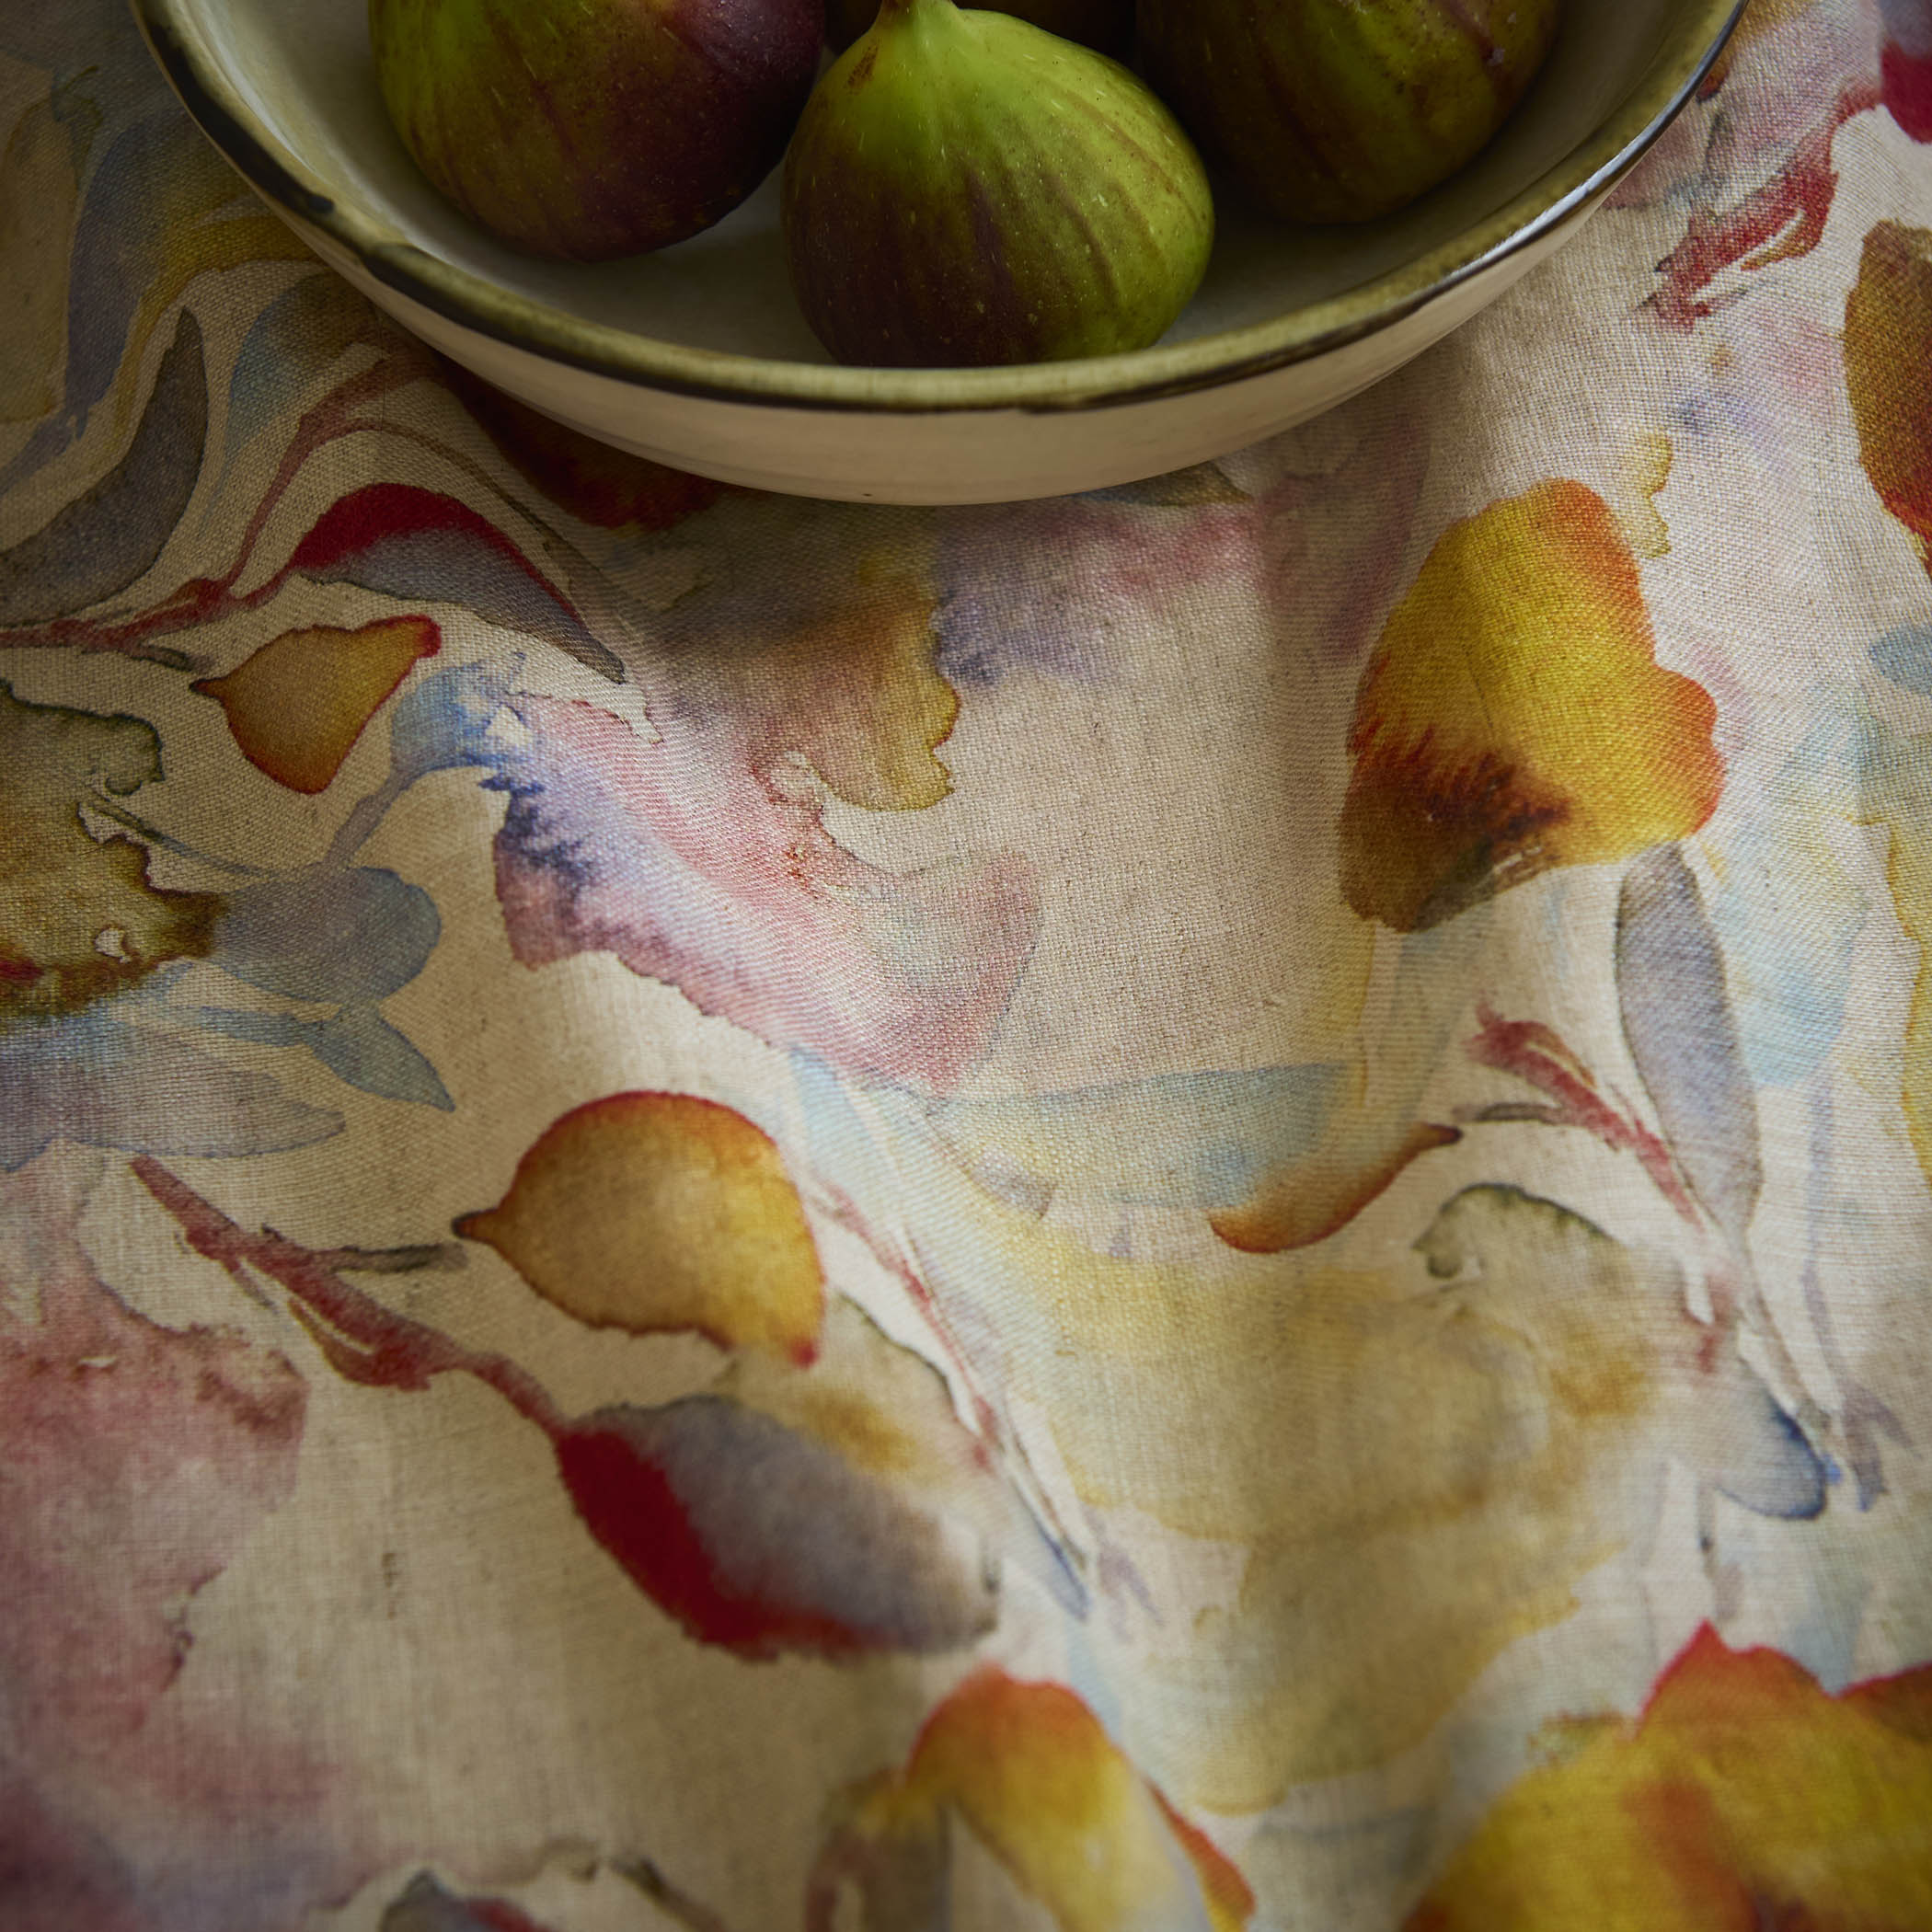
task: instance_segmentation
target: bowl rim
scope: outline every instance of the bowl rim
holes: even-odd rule
[[[1243,381],[1332,352],[1397,322],[1565,224],[1635,165],[1694,97],[1731,37],[1748,0],[1685,0],[1639,86],[1592,134],[1496,213],[1396,268],[1339,294],[1244,327],[1129,353],[1017,367],[890,370],[761,358],[678,344],[577,316],[436,257],[334,193],[257,117],[186,18],[186,0],[130,0],[137,24],[167,79],[206,136],[271,208],[345,253],[376,281],[448,322],[549,361],[637,386],[717,401],[793,409],[890,414],[1077,411],[1143,404]]]

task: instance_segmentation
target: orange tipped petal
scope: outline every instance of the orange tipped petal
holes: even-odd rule
[[[1407,1932],[1754,1932],[1764,1925],[1903,1932],[1932,1924],[1932,1672],[1919,1671],[1831,1696],[1796,1662],[1771,1649],[1734,1652],[1707,1626],[1662,1675],[1640,1719],[1606,1727],[1564,1761],[1530,1772],[1500,1801],[1408,1923]]]
[[[460,1219],[455,1231],[496,1248],[545,1300],[581,1321],[639,1334],[696,1330],[725,1348],[756,1347],[807,1363],[815,1352],[824,1309],[824,1285],[818,1255],[799,1199],[772,1140],[739,1112],[694,1096],[628,1091],[589,1103],[557,1121],[523,1156],[509,1191],[495,1208]]]
[[[262,647],[225,677],[196,682],[193,690],[222,704],[235,742],[247,760],[280,784],[299,793],[318,794],[328,787],[368,724],[418,661],[441,649],[438,626],[425,616],[375,622],[353,631],[325,627],[288,632]]]
[[[976,1671],[931,1715],[896,1786],[895,1800],[911,1822],[952,1810],[1006,1868],[1022,1889],[1047,1907],[1063,1932],[1133,1932],[1179,1921],[1187,1905],[1206,1906],[1217,1932],[1240,1932],[1254,1905],[1242,1878],[1198,1830],[1182,1823],[1117,1747],[1086,1704],[1064,1685],[1017,1681],[995,1667]]]
[[[1400,930],[1425,929],[1551,867],[1615,861],[1695,831],[1711,815],[1722,788],[1723,765],[1712,742],[1715,705],[1697,683],[1660,667],[1634,553],[1606,503],[1582,484],[1557,479],[1495,504],[1446,530],[1386,625],[1361,684],[1351,744],[1355,765],[1341,820],[1343,891],[1357,914]]]
[[[1271,1178],[1255,1201],[1210,1216],[1214,1232],[1226,1245],[1248,1253],[1272,1253],[1312,1246],[1338,1232],[1388,1189],[1416,1158],[1460,1140],[1456,1128],[1418,1121],[1403,1130],[1397,1121],[1380,1144],[1357,1141],[1343,1148],[1293,1166]]]

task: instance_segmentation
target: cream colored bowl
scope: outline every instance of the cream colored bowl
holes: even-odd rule
[[[1203,291],[1162,345],[1133,354],[1015,369],[908,372],[839,368],[825,358],[795,309],[777,238],[776,180],[711,232],[653,257],[592,268],[537,261],[498,244],[438,199],[387,124],[372,74],[364,0],[132,0],[137,18],[169,81],[212,141],[318,254],[433,347],[551,416],[636,453],[728,481],[811,496],[915,503],[996,501],[1067,493],[1138,480],[1215,457],[1317,414],[1391,372],[1473,315],[1570,236],[1690,97],[1741,10],[1740,0],[1568,0],[1558,47],[1516,116],[1470,168],[1397,216],[1359,228],[1296,231],[1223,211],[1222,234]]]

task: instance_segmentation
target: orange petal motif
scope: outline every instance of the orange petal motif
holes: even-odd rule
[[[1343,891],[1354,911],[1401,931],[1427,928],[1553,866],[1611,862],[1694,832],[1711,815],[1722,789],[1723,765],[1711,740],[1716,707],[1699,684],[1660,667],[1634,553],[1605,502],[1581,483],[1557,479],[1495,504],[1446,530],[1386,625],[1362,681],[1350,745],[1355,766],[1340,822]]]
[[[1253,1202],[1210,1215],[1214,1234],[1230,1247],[1249,1253],[1274,1253],[1312,1246],[1340,1231],[1380,1196],[1421,1156],[1456,1143],[1462,1137],[1456,1129],[1434,1123],[1365,1123],[1338,1147],[1280,1171]]]
[[[1914,535],[1928,569],[1932,569],[1932,231],[1887,221],[1876,224],[1865,237],[1858,280],[1846,300],[1844,353],[1847,391],[1860,442],[1861,460],[1885,508]]]
[[[459,1219],[456,1233],[496,1248],[544,1300],[581,1321],[637,1335],[695,1330],[724,1348],[759,1347],[807,1364],[814,1357],[824,1311],[824,1286],[818,1254],[798,1194],[770,1138],[740,1113],[703,1098],[671,1093],[627,1092],[589,1103],[556,1121],[522,1158],[510,1190],[496,1208]]]
[[[305,794],[317,794],[328,787],[371,719],[420,660],[440,650],[440,628],[426,616],[379,621],[352,631],[325,627],[289,632],[262,647],[225,677],[197,682],[191,689],[222,704],[236,744],[248,761],[285,788]]]
[[[1142,1932],[1189,1922],[1202,1910],[1214,1932],[1242,1932],[1256,1904],[1244,1878],[1200,1830],[1182,1821],[1123,1755],[1083,1701],[1062,1685],[1021,1682],[989,1665],[974,1673],[931,1714],[902,1771],[867,1788],[855,1807],[855,1827],[876,1844],[928,1845],[949,1814],[961,1822],[1003,1865],[1021,1890],[1044,1905],[1063,1932]]]
[[[1408,1932],[1751,1932],[1768,1926],[1841,1932],[1915,1932],[1932,1925],[1932,1666],[1829,1696],[1806,1671],[1775,1650],[1732,1650],[1707,1626],[1660,1679],[1639,1719],[1600,1727],[1567,1759],[1531,1772],[1506,1794],[1408,1922]]]

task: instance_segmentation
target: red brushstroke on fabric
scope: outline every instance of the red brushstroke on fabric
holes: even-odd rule
[[[1550,1097],[1559,1110],[1550,1122],[1581,1127],[1614,1150],[1633,1153],[1661,1192],[1688,1223],[1700,1225],[1701,1217],[1664,1143],[1646,1127],[1621,1113],[1604,1098],[1588,1074],[1570,1071],[1583,1064],[1565,1048],[1562,1064],[1547,1047],[1548,1029],[1536,1021],[1506,1021],[1486,1006],[1478,1008],[1479,1033],[1467,1043],[1468,1053],[1478,1064],[1513,1075]]]
[[[196,1252],[236,1273],[253,1268],[295,1297],[294,1311],[339,1374],[362,1386],[417,1393],[442,1374],[465,1374],[494,1390],[549,1440],[563,1486],[587,1531],[636,1584],[695,1639],[756,1661],[795,1649],[832,1658],[874,1647],[831,1617],[727,1591],[706,1546],[664,1475],[621,1428],[621,1413],[570,1418],[529,1372],[502,1355],[469,1349],[440,1331],[390,1310],[345,1282],[311,1251],[269,1230],[248,1234],[150,1156],[132,1161],[132,1172],[174,1218]]]
[[[861,1240],[878,1261],[904,1289],[941,1345],[953,1373],[964,1390],[972,1423],[987,1466],[991,1466],[989,1443],[1010,1451],[1012,1445],[999,1412],[982,1390],[970,1352],[953,1329],[937,1294],[896,1244],[878,1234],[852,1197],[820,1179],[821,1205],[830,1220]]]
[[[369,405],[434,371],[425,353],[410,345],[348,380],[305,415],[245,530],[231,566],[223,575],[191,578],[150,609],[122,619],[70,616],[5,636],[8,648],[58,648],[177,660],[155,640],[257,608],[276,595],[293,573],[328,569],[378,541],[443,529],[482,542],[528,578],[581,626],[581,615],[500,531],[454,498],[400,484],[374,484],[339,500],[313,526],[286,564],[249,592],[236,590],[275,512],[308,460],[328,444],[356,433],[385,433],[447,454],[421,432],[366,412]]]
[[[790,1650],[833,1659],[859,1653],[868,1647],[835,1620],[728,1593],[717,1567],[663,1474],[644,1458],[618,1429],[592,1422],[566,1425],[554,1438],[558,1470],[579,1513],[598,1542],[654,1602],[696,1638],[742,1657],[765,1661]]]
[[[12,1718],[31,1734],[49,1727],[96,1748],[117,1749],[141,1729],[154,1702],[177,1678],[184,1658],[175,1624],[180,1604],[219,1573],[253,1524],[291,1493],[305,1409],[305,1389],[284,1360],[207,1329],[165,1330],[126,1309],[104,1287],[75,1276],[41,1281],[41,1322],[0,1324],[0,1547],[17,1618],[0,1648],[8,1666]],[[102,1568],[84,1581],[74,1570],[87,1542]]]
[[[505,1356],[467,1349],[436,1329],[392,1311],[341,1279],[306,1249],[268,1229],[253,1236],[231,1221],[151,1156],[139,1156],[130,1164],[134,1174],[178,1224],[193,1250],[233,1272],[251,1267],[285,1288],[306,1313],[332,1328],[338,1349],[345,1339],[360,1359],[357,1378],[367,1386],[420,1392],[443,1373],[466,1373],[494,1389],[522,1415],[554,1436],[567,1423],[563,1413],[534,1376]]]
[[[0,1915],[7,1932],[116,1932],[151,1922],[138,1907],[144,1866],[121,1835],[199,1857],[210,1833],[244,1815],[259,1846],[290,1846],[305,1839],[335,1777],[249,1701],[246,1673],[219,1651],[198,1662],[192,1689],[184,1693],[194,1597],[246,1551],[262,1521],[293,1495],[306,1413],[307,1387],[282,1354],[213,1328],[166,1328],[132,1308],[98,1278],[75,1230],[90,1188],[64,1181],[58,1158],[0,1178],[0,1264],[9,1294],[0,1300],[0,1656],[8,1733],[0,1803]]]
[[[378,483],[366,486],[338,500],[312,527],[293,553],[283,574],[323,571],[383,542],[430,533],[456,532],[477,539],[548,590],[549,586],[511,541],[477,512],[454,498],[404,484]]]
[[[1648,304],[1667,326],[1686,330],[1713,312],[1714,304],[1699,297],[1727,269],[1741,266],[1748,271],[1811,252],[1822,238],[1839,181],[1832,155],[1836,132],[1847,121],[1880,105],[1880,90],[1877,80],[1860,80],[1843,87],[1824,122],[1803,136],[1782,168],[1751,195],[1722,213],[1701,208],[1692,215],[1684,238],[1658,267],[1663,283]]]
[[[1918,143],[1932,144],[1932,53],[1915,56],[1894,43],[1887,41],[1881,55],[1881,89],[1883,105],[1903,132]]]
[[[464,1911],[483,1932],[548,1932],[546,1928],[510,1902],[495,1898],[466,1899],[463,1903]]]

